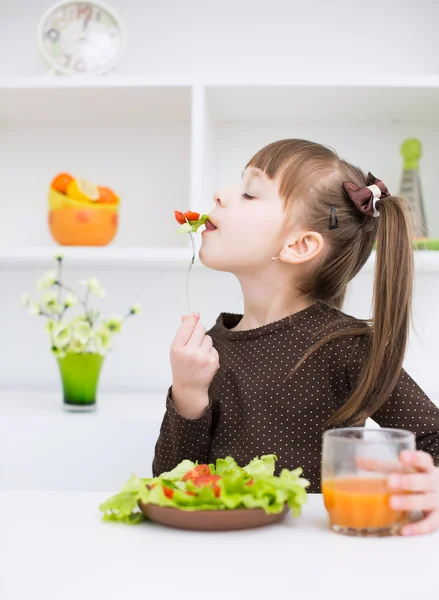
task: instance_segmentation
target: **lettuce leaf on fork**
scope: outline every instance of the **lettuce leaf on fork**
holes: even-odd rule
[[[183,481],[183,476],[199,464],[186,459],[172,470],[155,478],[140,478],[133,475],[125,484],[120,493],[101,504],[100,509],[103,514],[103,520],[135,524],[142,522],[146,517],[137,504],[141,502],[187,510],[222,510],[242,508],[262,508],[267,514],[282,512],[286,502],[296,517],[300,515],[301,507],[306,501],[306,488],[310,483],[302,477],[302,468],[293,470],[283,469],[278,477],[274,475],[276,455],[266,455],[253,459],[246,467],[240,467],[232,457],[217,460],[209,465],[211,475],[218,475],[217,486],[219,493],[215,494],[215,486],[209,485],[197,487],[192,480]]]
[[[209,218],[209,216],[205,214],[202,214],[199,219],[195,221],[191,221],[187,222],[180,226],[180,227],[177,231],[178,234],[184,234],[192,232],[192,233],[196,233],[201,226],[204,225]]]

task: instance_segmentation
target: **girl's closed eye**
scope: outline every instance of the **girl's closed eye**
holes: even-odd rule
[[[255,197],[250,195],[246,193],[243,193],[242,196],[244,199],[251,200],[255,198]]]

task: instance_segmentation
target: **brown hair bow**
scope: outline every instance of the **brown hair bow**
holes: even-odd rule
[[[367,176],[367,187],[362,187],[362,188],[351,182],[343,182],[343,187],[352,202],[354,203],[358,210],[364,214],[371,216],[379,216],[379,212],[375,206],[378,199],[382,197],[387,197],[391,195],[384,183],[380,180],[376,178],[369,172]]]

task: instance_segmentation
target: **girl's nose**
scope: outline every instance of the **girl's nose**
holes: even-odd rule
[[[215,205],[222,207],[224,206],[224,199],[223,201],[224,196],[221,195],[220,191],[215,191],[214,194],[214,201]]]

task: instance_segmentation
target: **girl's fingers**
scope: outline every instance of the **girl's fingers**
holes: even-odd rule
[[[206,334],[200,347],[208,352],[210,352],[213,346],[213,341],[211,337],[207,335]]]
[[[187,342],[186,346],[192,348],[199,348],[202,343],[206,333],[205,327],[199,323],[197,323],[188,342]]]
[[[433,492],[439,489],[439,479],[431,474],[421,473],[410,474],[412,475],[397,474],[393,474],[388,477],[388,485],[391,490],[396,490],[416,492]]]
[[[439,495],[436,491],[435,493],[424,493],[414,494],[394,495],[390,496],[389,502],[391,507],[396,510],[407,511],[439,511]]]
[[[421,451],[417,451],[403,450],[400,455],[400,459],[401,463],[407,466],[410,466],[420,471],[431,473],[435,471],[435,468],[432,456],[428,453]]]
[[[187,318],[182,324],[179,328],[174,338],[173,345],[176,347],[182,347],[186,345],[190,339],[193,332],[197,324],[199,319],[199,313],[194,313]]]
[[[402,528],[401,533],[404,536],[418,535],[430,533],[438,529],[439,527],[439,510],[435,510],[429,514],[426,518],[418,522],[407,525]]]

